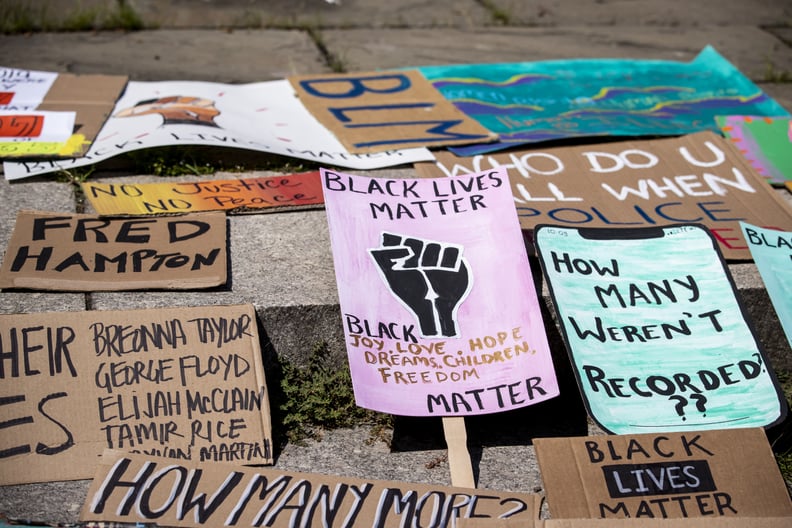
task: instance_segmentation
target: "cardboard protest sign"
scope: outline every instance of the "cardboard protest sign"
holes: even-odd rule
[[[45,140],[30,142],[5,143],[0,150],[0,157],[30,157],[63,158],[73,156],[81,156],[87,153],[102,126],[112,110],[116,100],[123,90],[127,82],[127,76],[93,75],[79,75],[60,73],[54,80],[41,101],[34,109],[44,112],[75,112],[74,128],[66,142]],[[8,110],[17,110],[12,105]]]
[[[705,517],[709,520],[724,517],[792,517],[792,503],[764,432],[758,428],[681,432],[650,434],[556,438],[535,438],[534,442],[551,518],[664,518]]]
[[[788,116],[780,117],[730,115],[732,116],[716,116],[716,122],[725,136],[732,141],[760,176],[764,177],[770,184],[781,185],[785,182],[792,179],[792,122]]]
[[[499,136],[499,142],[451,148],[456,154],[468,156],[546,140],[591,136],[639,136],[676,135],[718,129],[713,118],[718,115],[788,116],[787,111],[711,47],[707,46],[690,62],[624,59],[581,59],[515,63],[423,66],[418,69],[443,95],[465,113]]]
[[[359,406],[393,414],[415,416],[459,416],[491,413],[527,406],[557,396],[558,388],[531,273],[504,170],[500,169],[457,178],[423,179],[376,179],[324,170],[321,171],[345,336],[356,401]]]
[[[434,159],[430,151],[417,144],[409,145],[416,148],[361,154],[351,153],[300,103],[287,80],[237,85],[191,81],[129,82],[92,148],[81,157],[65,160],[29,161],[17,163],[4,162],[5,177],[10,180],[89,165],[123,154],[147,148],[194,145],[237,148],[291,157],[356,169],[372,169]]]
[[[266,464],[272,462],[270,414],[254,308],[250,305],[115,311],[98,311],[0,315],[0,447],[0,484],[39,482],[91,478],[103,449],[111,448],[158,455],[172,459],[202,461],[232,461],[236,464]]]
[[[225,284],[227,277],[227,232],[225,215],[220,212],[144,219],[99,217],[95,215],[49,213],[29,211],[20,211],[0,269],[0,288],[22,288],[67,291],[100,291],[161,288],[174,289],[205,288]]]
[[[497,136],[460,111],[437,91],[417,70],[358,72],[351,74],[330,74],[295,76],[289,78],[301,101],[324,126],[334,133],[350,152],[364,153],[416,146],[431,146],[454,145],[494,141]]]
[[[544,524],[544,520],[539,519],[525,520],[521,520],[481,519],[471,518],[469,519],[459,519],[456,524],[455,528],[543,528]]]
[[[95,210],[102,214],[132,214],[141,215],[167,213],[224,210],[265,212],[300,207],[317,206],[323,204],[319,171],[304,173],[252,178],[190,182],[175,182],[143,184],[122,184],[85,182],[81,184],[83,191]]]
[[[458,519],[467,518],[496,519],[501,518],[530,520],[538,517],[541,499],[538,495],[420,484],[341,477],[244,467],[229,464],[177,462],[154,457],[105,451],[79,518],[84,521],[108,521],[152,523],[163,526],[193,527],[214,526],[266,526],[274,528],[310,527],[329,528],[356,526],[414,526],[453,527]]]
[[[536,528],[703,528],[788,528],[792,522],[792,518],[788,517],[713,517],[708,515],[704,518],[687,518],[671,519],[667,518],[607,519],[548,519],[538,524]]]
[[[792,347],[792,233],[765,229],[741,221],[744,237],[748,244],[767,291],[789,342]]]
[[[692,222],[705,224],[718,241],[720,249],[727,259],[750,259],[751,255],[738,224],[739,220],[777,229],[792,230],[792,210],[751,168],[725,139],[709,131],[682,137],[643,141],[632,141],[572,147],[561,147],[459,158],[447,153],[437,153],[436,164],[416,164],[416,170],[423,176],[448,176],[468,174],[500,166],[507,167],[522,229],[531,230],[539,223],[551,223],[576,227],[646,227]]]
[[[591,417],[607,431],[620,434],[648,431],[700,430],[775,425],[786,415],[786,401],[754,331],[747,319],[733,282],[710,234],[701,226],[687,224],[660,228],[622,229],[581,229],[543,225],[536,229],[536,242],[541,262],[556,309],[574,371]]]
[[[708,517],[693,517],[673,519],[669,518],[653,518],[649,517],[616,519],[612,518],[604,519],[552,519],[536,520],[532,522],[519,520],[461,519],[457,522],[456,528],[701,528],[705,526],[709,528],[788,528],[792,519],[788,517]]]

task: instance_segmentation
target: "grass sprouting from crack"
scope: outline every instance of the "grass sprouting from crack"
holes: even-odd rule
[[[356,405],[348,365],[338,366],[331,360],[327,344],[323,342],[315,346],[305,366],[297,366],[286,360],[281,360],[281,377],[278,410],[287,441],[296,442],[318,437],[323,429],[350,427],[363,424],[372,425],[372,434],[383,440],[386,430],[392,429],[392,416],[364,409]]]

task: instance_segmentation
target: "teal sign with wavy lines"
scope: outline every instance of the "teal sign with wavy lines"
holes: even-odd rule
[[[458,155],[473,155],[533,142],[575,137],[611,135],[623,136],[660,135],[677,135],[706,130],[717,131],[715,115],[787,116],[788,112],[709,45],[691,62],[656,60],[608,59],[581,59],[515,63],[427,66],[418,68],[434,87],[466,114],[500,136],[500,142],[451,148]]]
[[[786,403],[764,352],[744,314],[731,279],[710,233],[700,225],[687,224],[664,227],[629,229],[579,229],[545,225],[536,228],[535,240],[577,380],[591,417],[606,430],[616,434],[773,426],[786,416]]]

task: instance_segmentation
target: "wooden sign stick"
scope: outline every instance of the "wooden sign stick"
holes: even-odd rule
[[[448,460],[450,468],[451,478],[452,485],[458,487],[475,488],[475,482],[470,455],[467,446],[467,435],[465,425],[464,417],[443,417],[443,424],[444,434],[448,448]]]

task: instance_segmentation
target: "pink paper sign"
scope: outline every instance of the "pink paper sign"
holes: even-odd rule
[[[452,178],[396,179],[368,178],[321,169],[321,173],[349,360],[357,405],[365,408],[406,416],[459,416],[499,412],[535,404],[558,395],[558,389],[538,301],[506,171],[502,168]]]

